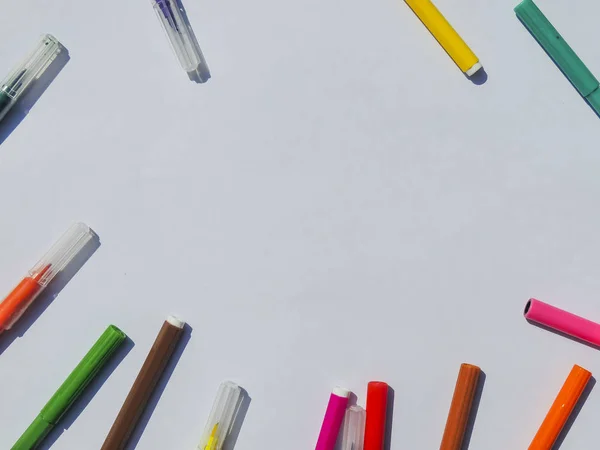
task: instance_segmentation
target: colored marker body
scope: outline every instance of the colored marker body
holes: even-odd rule
[[[124,342],[126,335],[119,329],[111,324],[105,331],[44,407],[28,428],[10,450],[30,450],[36,448],[54,427],[99,372],[119,346]]]
[[[596,346],[600,346],[600,324],[591,321],[553,306],[532,298],[528,302],[525,308],[524,315],[527,320],[532,321]]]
[[[440,448],[440,450],[461,450],[464,436],[469,419],[478,384],[481,371],[479,367],[468,364],[462,364],[459,373],[454,392]]]
[[[366,407],[366,418],[365,435],[364,450],[382,450],[384,445],[386,428],[388,392],[388,385],[383,382],[374,381],[368,383]]]
[[[141,416],[145,409],[181,337],[185,322],[170,315],[164,323],[122,407],[100,450],[120,450],[125,449],[132,433],[135,429]]]
[[[350,391],[336,386],[331,394],[320,432],[315,449],[316,450],[333,450],[335,446],[345,413],[347,407]]]
[[[529,447],[529,450],[551,450],[554,444],[584,391],[588,383],[592,376],[591,372],[575,364],[551,407],[538,431]]]
[[[542,12],[532,0],[524,0],[514,8],[516,15],[573,85],[595,111],[600,115],[600,83],[579,57],[558,32]]]
[[[478,58],[465,42],[431,1],[427,0],[405,0],[409,6],[461,70],[468,76],[472,76],[482,68]]]

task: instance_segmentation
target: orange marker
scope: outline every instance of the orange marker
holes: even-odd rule
[[[60,271],[64,269],[90,240],[97,235],[86,225],[82,223],[75,223],[28,273],[23,279],[0,304],[0,333],[11,328],[19,319],[30,305]]]
[[[551,450],[555,442],[573,410],[576,405],[592,375],[589,371],[575,364],[551,407],[538,431],[529,447],[529,450]]]

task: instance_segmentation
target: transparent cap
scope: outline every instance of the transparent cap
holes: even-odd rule
[[[240,406],[242,398],[242,390],[239,386],[232,382],[226,381],[221,384],[199,444],[197,450],[221,450],[224,442],[231,429]]]
[[[202,60],[201,51],[199,45],[193,32],[184,19],[176,0],[153,0],[154,8],[159,18],[168,37],[172,47],[183,69],[189,73],[197,70]]]
[[[61,51],[62,47],[58,40],[49,33],[43,36],[35,50],[31,53],[21,65],[14,69],[6,79],[2,83],[0,90],[13,100],[17,100],[20,95],[25,92],[31,83],[39,78]]]
[[[342,432],[342,443],[341,450],[363,450],[364,442],[364,437],[366,418],[366,410],[358,406],[352,406],[346,410]]]
[[[66,267],[75,257],[96,235],[90,227],[83,223],[74,223],[65,233],[37,263],[29,272],[29,276],[37,281],[40,286],[46,287],[58,273]]]

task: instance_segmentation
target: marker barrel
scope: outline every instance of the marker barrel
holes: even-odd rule
[[[388,394],[388,386],[385,382],[374,381],[368,383],[366,406],[366,414],[365,437],[364,450],[382,450],[385,442],[386,422]]]
[[[460,368],[446,424],[440,448],[440,450],[461,450],[464,436],[469,419],[481,372],[479,367],[469,364],[462,364]]]

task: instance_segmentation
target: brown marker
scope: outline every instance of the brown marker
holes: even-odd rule
[[[463,439],[465,434],[481,371],[479,367],[468,364],[461,364],[461,365],[446,424],[440,450],[461,450]]]
[[[132,387],[103,445],[100,450],[121,450],[125,448],[141,416],[181,337],[185,322],[170,315],[163,325]]]

